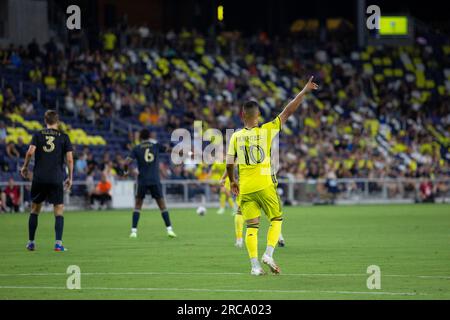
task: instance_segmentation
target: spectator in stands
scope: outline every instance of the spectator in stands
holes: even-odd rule
[[[115,50],[117,41],[117,36],[110,30],[108,30],[103,36],[103,49],[110,52]]]
[[[49,68],[47,73],[44,78],[44,83],[46,86],[48,90],[55,90],[57,87],[57,80],[53,73],[53,72],[52,68]]]
[[[41,54],[39,45],[34,37],[31,42],[28,45],[28,55],[30,59],[30,60],[34,60],[40,56]]]
[[[100,209],[106,204],[108,208],[110,207],[112,198],[112,194],[111,192],[112,186],[111,182],[107,179],[106,173],[102,173],[100,182],[98,183],[94,192],[92,193],[91,198],[91,206],[94,205],[95,201],[99,201],[100,205],[99,209]]]
[[[92,153],[88,153],[87,156],[87,170],[88,174],[93,172],[97,169],[98,165],[98,163],[95,159]]]
[[[0,143],[4,143],[6,139],[7,136],[7,132],[5,123],[2,121],[0,121]]]
[[[83,174],[87,173],[88,166],[87,159],[87,155],[84,151],[75,162],[75,167],[76,173]]]
[[[19,137],[15,146],[15,147],[19,154],[20,158],[24,158],[26,153],[28,149],[28,147],[24,142],[22,137]]]
[[[19,212],[21,199],[20,198],[20,187],[15,185],[15,182],[13,178],[10,178],[8,182],[8,186],[5,188],[4,193],[6,197],[6,201],[5,203],[10,212],[14,211],[15,212]]]
[[[20,154],[16,147],[15,146],[13,142],[9,142],[6,147],[6,153],[9,158],[14,159],[20,158]]]
[[[26,96],[22,103],[19,106],[21,114],[28,116],[28,115],[32,115],[34,112],[34,107],[30,97],[28,96]]]
[[[421,183],[419,188],[420,192],[420,201],[424,203],[434,203],[435,199],[435,192],[434,187],[432,182],[429,178],[425,178]]]

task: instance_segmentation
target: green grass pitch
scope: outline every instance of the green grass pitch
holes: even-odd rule
[[[303,207],[285,207],[285,219],[283,231],[288,246],[276,249],[275,256],[284,274],[276,276],[251,277],[246,250],[234,248],[234,226],[231,212],[219,216],[211,208],[205,217],[198,217],[194,209],[171,210],[171,217],[178,239],[167,239],[162,219],[156,210],[144,210],[141,215],[139,238],[129,239],[131,211],[91,212],[66,212],[64,242],[69,251],[64,253],[52,252],[54,217],[48,213],[41,214],[37,234],[37,252],[25,251],[28,214],[0,214],[0,299],[404,299],[450,299],[450,205],[384,205],[379,206]],[[66,286],[67,276],[66,271],[69,264],[81,267],[81,290],[68,290]],[[381,290],[368,290],[366,283],[368,265],[378,265],[381,270]],[[264,249],[268,221],[263,221],[259,236],[260,256]]]

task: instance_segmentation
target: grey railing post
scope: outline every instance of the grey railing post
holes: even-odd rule
[[[187,183],[183,183],[183,197],[185,202],[188,202],[188,185]]]
[[[364,185],[364,194],[367,199],[369,196],[369,180],[365,180]]]
[[[294,200],[294,183],[291,179],[288,183],[288,199],[292,204]]]

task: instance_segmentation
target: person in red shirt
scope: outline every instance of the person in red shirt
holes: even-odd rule
[[[6,207],[9,208],[9,209],[11,213],[14,209],[14,212],[19,212],[20,205],[21,199],[20,187],[15,185],[15,182],[13,178],[10,178],[8,184],[9,185],[5,188],[4,192],[6,196]]]
[[[419,189],[420,189],[420,197],[422,202],[434,202],[434,198],[435,196],[433,183],[429,179],[425,179],[425,180],[421,182]]]

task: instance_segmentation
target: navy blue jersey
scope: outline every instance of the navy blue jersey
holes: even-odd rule
[[[54,129],[43,129],[33,135],[31,145],[36,146],[35,157],[35,161],[33,173],[33,182],[53,184],[58,184],[64,182],[64,169],[65,157],[67,153],[73,151],[73,148],[69,138],[66,134]]]
[[[160,183],[159,166],[159,153],[165,151],[165,147],[155,141],[152,140],[143,142],[132,150],[130,157],[131,158],[137,161],[138,168],[139,172],[138,179],[138,183],[142,185],[149,185],[156,184]]]

